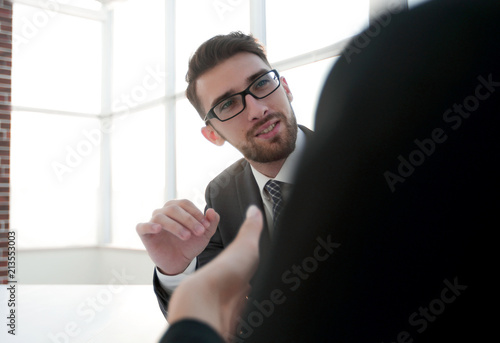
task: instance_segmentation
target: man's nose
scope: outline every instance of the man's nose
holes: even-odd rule
[[[248,120],[251,121],[257,120],[263,117],[267,114],[269,110],[265,100],[266,99],[257,99],[250,94],[246,94],[245,97],[246,109]]]

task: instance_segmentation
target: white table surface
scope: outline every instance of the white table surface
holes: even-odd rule
[[[9,285],[0,285],[0,342],[53,343],[79,343],[118,342],[122,343],[133,342],[147,343],[157,342],[168,326],[160,310],[151,285],[24,285],[15,283],[16,321],[15,336],[8,334],[10,309],[7,302],[10,298]]]

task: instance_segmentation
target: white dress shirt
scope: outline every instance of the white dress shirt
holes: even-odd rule
[[[274,180],[286,183],[282,187],[281,192],[285,202],[289,198],[292,186],[294,182],[295,173],[299,165],[301,155],[306,143],[305,135],[299,128],[297,135],[296,146],[294,150],[285,161],[282,167],[274,179]],[[257,171],[252,165],[251,167],[252,171],[260,190],[264,206],[266,218],[269,230],[273,233],[273,203],[271,197],[265,189],[266,183],[272,179]]]
[[[295,172],[299,165],[301,156],[306,144],[306,138],[304,132],[299,129],[297,133],[296,147],[292,153],[288,156],[279,172],[274,179],[275,180],[286,183],[281,191],[284,199],[288,199],[291,191],[291,187],[294,182]],[[265,188],[265,184],[271,179],[259,172],[252,166],[251,168],[261,193],[265,211],[265,217],[270,231],[273,232],[273,217],[272,212],[273,203]],[[183,273],[174,276],[162,274],[157,267],[156,269],[157,275],[161,285],[167,292],[171,293],[179,285],[182,280],[195,271],[197,262],[197,258],[195,258]]]

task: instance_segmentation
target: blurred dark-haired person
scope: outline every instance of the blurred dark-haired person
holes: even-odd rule
[[[262,225],[262,214],[252,206],[236,240],[215,259],[180,285],[172,295],[168,329],[161,342],[237,342],[254,343],[353,342],[357,343],[486,342],[497,335],[498,288],[496,283],[498,243],[492,234],[498,226],[498,210],[500,143],[498,132],[500,125],[500,2],[493,0],[434,0],[393,16],[389,24],[373,38],[374,27],[360,34],[373,37],[369,44],[355,54],[339,58],[325,83],[316,114],[314,137],[306,149],[296,177],[293,193],[286,205],[269,255],[259,257],[256,244]],[[252,284],[248,300],[242,304],[250,279]],[[356,40],[345,51],[354,51]]]

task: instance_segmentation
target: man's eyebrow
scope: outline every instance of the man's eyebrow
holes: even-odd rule
[[[230,89],[224,93],[213,100],[210,106],[212,108],[221,101],[237,93],[234,89]],[[269,71],[269,70],[263,68],[246,78],[247,83],[250,84],[265,73]]]
[[[235,91],[232,89],[230,89],[218,97],[213,100],[210,106],[212,108],[221,101],[234,94],[235,94]]]
[[[263,68],[253,74],[248,77],[247,76],[247,80],[248,84],[249,84],[254,81],[259,77],[263,75],[264,74],[270,70]]]

